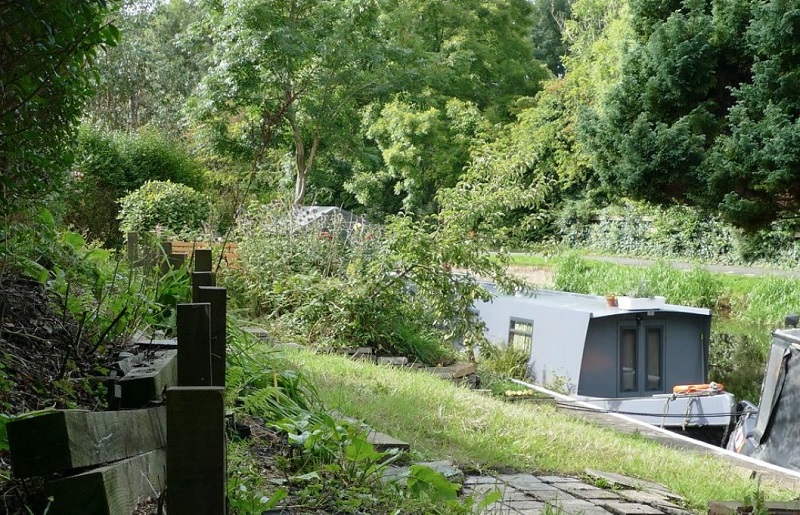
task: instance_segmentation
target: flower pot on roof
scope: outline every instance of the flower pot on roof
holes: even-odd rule
[[[650,286],[646,281],[642,281],[629,291],[628,295],[618,297],[617,301],[620,309],[629,310],[656,310],[664,308],[666,301],[665,297],[654,295]]]
[[[665,307],[666,301],[665,297],[661,296],[643,297],[619,296],[617,300],[619,308],[625,310],[636,310],[649,311],[662,309]]]

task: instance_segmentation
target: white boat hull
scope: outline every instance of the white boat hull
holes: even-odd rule
[[[712,395],[686,395],[678,396],[670,394],[663,394],[646,397],[614,398],[574,397],[578,400],[594,405],[604,411],[622,414],[651,425],[667,428],[683,428],[716,426],[723,427],[728,426],[731,422],[736,402],[734,396],[727,392],[722,392]]]

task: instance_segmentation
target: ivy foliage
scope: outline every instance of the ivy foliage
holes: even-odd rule
[[[187,186],[167,181],[147,181],[142,187],[120,199],[120,229],[123,233],[132,232],[144,233],[155,230],[167,236],[185,239],[193,239],[202,231],[209,216],[209,202],[205,195]]]
[[[102,0],[32,0],[24,2],[4,2],[0,19],[0,154],[0,214],[13,213],[20,205],[32,200],[45,201],[48,193],[58,191],[72,157],[69,144],[73,140],[75,126],[81,115],[85,100],[92,94],[97,77],[92,73],[99,49],[117,44],[120,36],[117,28],[106,19],[115,3]]]
[[[713,215],[685,206],[663,207],[627,200],[600,208],[595,202],[583,200],[567,202],[546,223],[547,242],[560,246],[585,249],[596,253],[661,258],[682,261],[739,265],[752,265],[773,268],[795,268],[800,256],[800,241],[796,237],[796,231],[792,222],[773,222],[768,228],[753,232],[748,232],[734,226],[719,215]]]

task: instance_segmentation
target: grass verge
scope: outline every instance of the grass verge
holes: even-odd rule
[[[719,458],[669,449],[637,435],[620,434],[557,411],[551,406],[523,406],[502,402],[479,393],[455,386],[424,373],[376,366],[343,358],[300,351],[287,353],[286,358],[314,383],[328,407],[363,420],[376,429],[407,441],[422,458],[450,458],[463,467],[479,469],[509,469],[537,473],[579,475],[587,468],[606,470],[661,483],[686,498],[692,508],[703,510],[711,500],[740,500],[757,489],[756,483]],[[790,499],[792,492],[762,483],[761,487],[769,500]]]

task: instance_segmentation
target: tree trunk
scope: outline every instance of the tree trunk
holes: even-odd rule
[[[305,197],[308,176],[310,172],[318,146],[320,138],[318,129],[314,131],[311,148],[307,157],[306,154],[306,148],[299,125],[297,122],[294,110],[292,108],[287,114],[290,123],[293,131],[295,146],[296,174],[295,189],[293,203],[295,205],[302,205]]]

